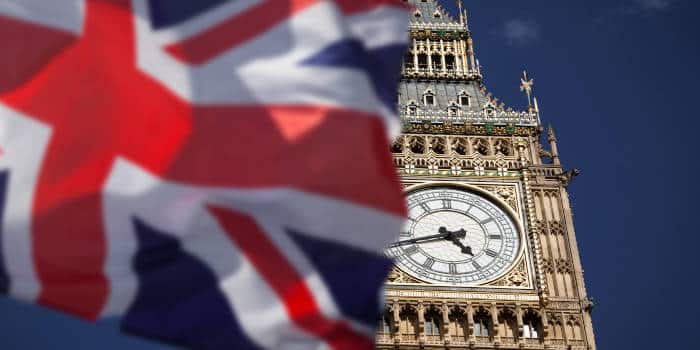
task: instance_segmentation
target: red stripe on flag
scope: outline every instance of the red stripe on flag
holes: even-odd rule
[[[0,14],[0,41],[1,45],[0,62],[0,95],[12,90],[27,81],[40,70],[56,55],[73,42],[76,38],[73,34],[47,27],[14,19]]]
[[[372,349],[374,344],[372,340],[365,335],[356,332],[349,327],[346,322],[326,318],[320,310],[311,292],[305,282],[305,276],[301,276],[251,217],[220,208],[210,206],[209,210],[215,216],[230,238],[243,253],[282,301],[290,318],[300,328],[318,337],[328,343],[332,349],[339,350],[343,349],[353,350]]]
[[[383,6],[391,6],[406,9],[412,8],[408,4],[403,1],[397,0],[335,0],[335,2],[339,7],[343,13],[347,15],[351,15],[360,12],[370,11],[375,8]]]
[[[315,106],[233,106],[229,107],[195,107],[192,132],[164,177],[168,179],[207,186],[242,187],[255,187],[286,186],[335,197],[403,216],[405,211],[402,193],[391,157],[383,123],[380,118],[359,112]]]

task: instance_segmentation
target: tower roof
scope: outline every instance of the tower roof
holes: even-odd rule
[[[539,112],[536,106],[531,106],[532,81],[525,73],[521,81],[521,89],[526,92],[529,106],[527,110],[519,111],[508,108],[496,98],[486,91],[481,74],[481,68],[475,56],[471,32],[466,24],[466,13],[460,9],[459,18],[455,19],[437,0],[407,0],[415,9],[411,20],[409,33],[413,42],[405,59],[398,95],[398,107],[403,120],[411,123],[434,122],[513,124],[527,126],[539,126]]]
[[[408,0],[408,3],[412,5],[416,8],[411,19],[411,24],[437,24],[456,25],[460,25],[459,19],[455,19],[441,6],[437,0]]]

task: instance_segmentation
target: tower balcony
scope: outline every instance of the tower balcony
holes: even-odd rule
[[[466,111],[462,110],[453,111],[447,110],[425,110],[416,108],[410,105],[400,105],[399,108],[401,120],[405,123],[414,123],[461,124],[481,124],[504,125],[527,126],[536,127],[540,125],[540,121],[539,114],[533,111],[520,111],[500,110],[485,108],[481,111],[469,110]]]

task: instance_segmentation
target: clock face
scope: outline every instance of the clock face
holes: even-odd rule
[[[397,241],[389,246],[386,251],[389,256],[395,259],[396,265],[403,271],[421,280],[436,283],[461,284],[478,284],[491,279],[505,272],[513,265],[520,249],[521,242],[518,230],[511,217],[497,205],[481,196],[464,190],[448,187],[426,188],[411,192],[407,197],[409,218]]]

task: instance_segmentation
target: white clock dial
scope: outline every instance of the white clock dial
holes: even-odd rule
[[[397,242],[387,247],[387,254],[393,258],[400,269],[419,279],[434,283],[467,284],[475,285],[491,279],[510,269],[517,257],[521,245],[519,232],[511,217],[496,204],[477,194],[456,188],[440,187],[442,188],[426,188],[411,192],[407,197],[409,218]]]

